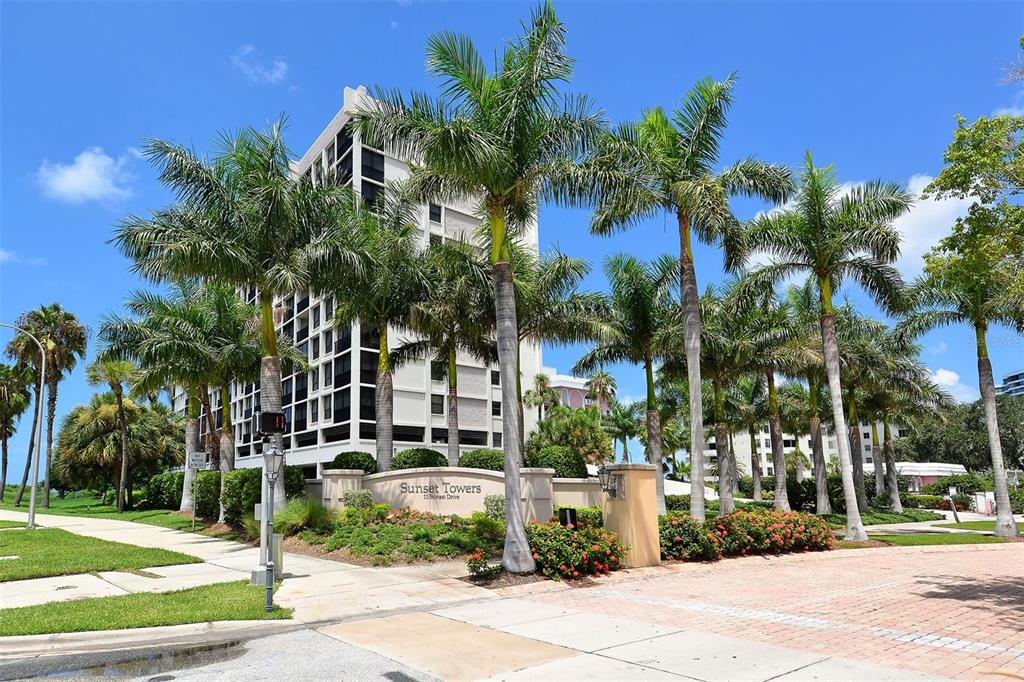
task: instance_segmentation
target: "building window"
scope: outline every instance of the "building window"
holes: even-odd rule
[[[491,386],[500,386],[500,372],[497,370],[491,370]]]
[[[433,360],[430,365],[431,380],[437,382],[443,382],[446,376],[447,370],[445,363],[441,361]]]
[[[319,358],[320,354],[320,348],[319,337],[313,337],[310,342],[311,346],[312,355],[312,359],[315,360]]]
[[[327,298],[324,303],[325,309],[325,320],[328,321],[332,320],[334,315],[334,301],[333,297],[331,298]]]
[[[360,355],[360,383],[367,384],[376,384],[379,357],[379,353],[363,350]]]
[[[336,153],[339,158],[347,152],[347,151],[351,149],[353,139],[347,125],[336,134],[335,142],[336,144]]]
[[[321,405],[321,409],[324,416],[324,421],[328,422],[332,421],[332,396],[324,396],[320,399]]]
[[[334,421],[337,423],[349,422],[350,418],[350,390],[347,388],[337,391],[333,395],[333,405]]]
[[[501,416],[501,409],[502,405],[501,401],[492,401],[492,416]]]
[[[493,447],[498,448],[502,447],[502,432],[492,432],[492,439]]]
[[[377,152],[364,148],[362,151],[362,176],[379,182],[383,182],[385,178],[385,160],[383,155]]]
[[[376,417],[375,408],[375,388],[371,387],[361,387],[360,392],[360,419],[371,421],[375,421]]]
[[[442,219],[442,215],[441,206],[431,203],[429,206],[429,218],[431,222],[440,223]]]
[[[313,308],[312,313],[312,327],[315,329],[320,326],[320,309],[319,304]]]
[[[316,424],[319,420],[319,401],[316,399],[310,401],[309,405],[310,423]]]
[[[329,361],[323,364],[320,369],[323,375],[323,383],[324,387],[333,385],[332,363]]]
[[[310,372],[310,380],[311,390],[315,391],[319,390],[319,369],[315,369]]]
[[[444,415],[445,398],[443,395],[431,395],[431,414],[436,415]]]
[[[560,392],[560,396],[561,404],[567,406],[569,405],[569,393],[567,389],[563,388]]]
[[[361,189],[361,196],[366,205],[371,209],[375,209],[380,201],[383,193],[384,188],[382,186],[371,183],[363,182]]]

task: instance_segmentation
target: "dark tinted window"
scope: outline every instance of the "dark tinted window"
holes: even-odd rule
[[[385,176],[385,166],[384,155],[364,148],[362,151],[362,176],[383,183]]]
[[[429,217],[432,222],[436,222],[440,223],[442,218],[441,206],[434,204],[429,204]]]

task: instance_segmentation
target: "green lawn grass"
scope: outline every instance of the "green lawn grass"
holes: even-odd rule
[[[869,535],[870,539],[880,541],[899,546],[950,545],[999,543],[1006,542],[1003,539],[985,535],[961,533],[928,533],[924,534],[888,535]]]
[[[4,520],[0,519],[0,529],[15,528],[22,528],[26,526],[26,522],[18,521],[12,521]]]
[[[995,528],[995,520],[983,520],[979,521],[972,521],[957,523],[953,523],[935,524],[939,527],[961,529],[967,530],[986,531],[994,532]],[[1024,533],[1024,522],[1017,522],[1018,531]]]
[[[0,560],[0,582],[42,577],[77,574],[88,572],[133,569],[179,564],[200,563],[201,559],[186,554],[155,548],[145,548],[123,543],[114,542],[78,535],[59,529],[40,528],[30,531],[0,533],[0,555],[6,556],[13,555],[20,558]]]
[[[0,609],[0,636],[7,636],[136,628],[216,621],[282,619],[290,617],[291,610],[278,607],[268,613],[264,611],[264,589],[244,581],[202,586],[169,593],[145,593],[52,603],[16,608]]]
[[[907,509],[901,514],[893,512],[872,510],[860,514],[863,525],[871,525],[941,520],[945,519],[943,515],[928,511],[913,509]],[[846,528],[846,514],[831,514],[824,517],[833,528]]]

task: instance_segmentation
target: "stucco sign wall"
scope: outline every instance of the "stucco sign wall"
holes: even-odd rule
[[[384,502],[395,508],[410,507],[439,514],[452,514],[467,515],[484,509],[484,496],[492,494],[504,495],[504,477],[503,473],[467,468],[452,467],[448,468],[422,468],[393,471],[363,476],[362,487],[370,491],[375,501]]]

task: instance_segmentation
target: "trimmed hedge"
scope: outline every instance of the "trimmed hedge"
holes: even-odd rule
[[[987,480],[973,474],[957,474],[940,478],[936,482],[923,486],[922,493],[929,495],[947,496],[950,486],[956,486],[958,494],[969,495],[979,492],[992,490],[992,484]]]
[[[924,495],[905,493],[901,493],[900,496],[901,503],[906,507],[921,509],[938,509],[944,497],[937,495]]]
[[[659,518],[662,558],[689,560],[714,560],[724,556],[826,550],[832,548],[833,536],[826,520],[811,514],[757,509],[737,511],[720,518],[710,518],[702,524],[681,512],[672,512]]]
[[[550,468],[555,470],[554,478],[584,478],[588,477],[586,463],[580,454],[565,446],[548,446],[528,458],[529,467]]]
[[[427,448],[413,448],[401,451],[391,459],[390,470],[395,470],[430,467],[445,467],[448,465],[447,458],[441,453],[435,450]]]
[[[146,505],[151,508],[176,510],[180,509],[184,482],[184,472],[165,472],[151,477],[147,485],[146,498]]]
[[[617,534],[598,527],[581,525],[577,528],[570,528],[555,522],[526,524],[526,533],[538,571],[550,579],[572,579],[587,575],[605,574],[620,567],[621,558],[626,549],[619,540]]]
[[[225,521],[232,525],[240,525],[245,516],[253,513],[254,505],[260,501],[262,486],[262,468],[244,468],[234,470],[226,474],[224,486],[223,503],[225,510]],[[301,467],[286,465],[282,476],[286,499],[305,495],[305,478]],[[197,515],[202,513],[197,506]],[[214,515],[218,511],[215,506]]]
[[[370,491],[365,489],[354,489],[344,491],[342,498],[343,503],[346,508],[355,508],[359,509],[372,507],[373,503],[372,495]]]
[[[349,451],[340,453],[333,459],[329,468],[336,469],[348,469],[363,470],[366,475],[378,473],[378,468],[376,459],[372,454],[361,451]]]
[[[459,467],[473,468],[497,471],[504,471],[504,454],[502,450],[498,449],[474,449],[463,454],[459,457],[458,464]]]
[[[487,517],[497,520],[504,520],[506,513],[505,499],[503,494],[491,494],[484,497],[484,512]]]

